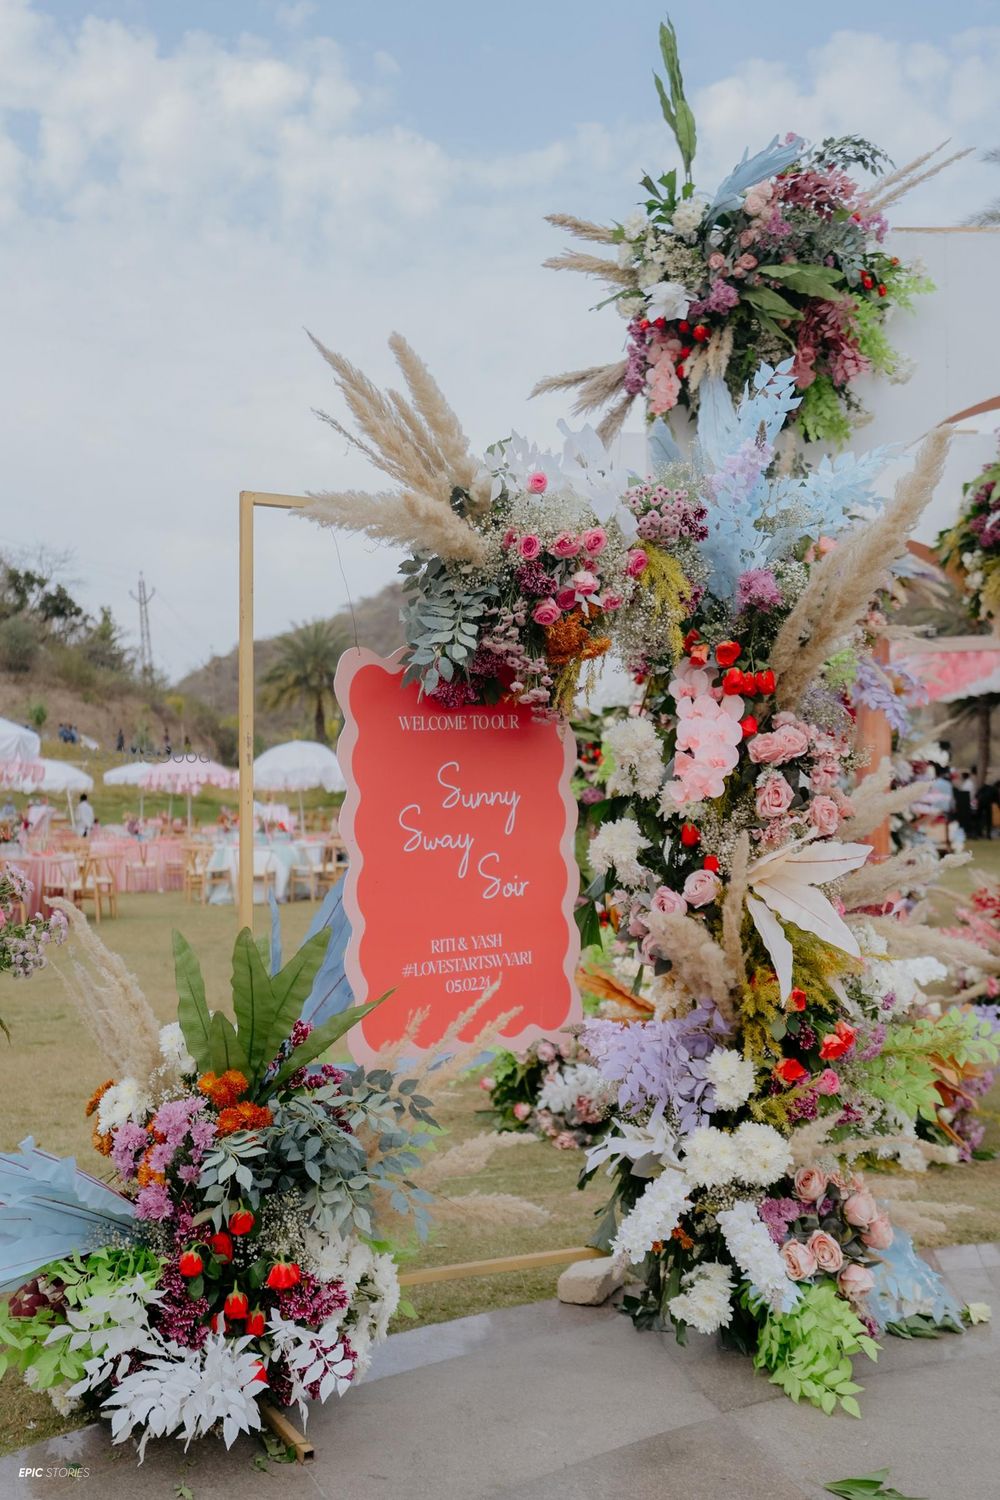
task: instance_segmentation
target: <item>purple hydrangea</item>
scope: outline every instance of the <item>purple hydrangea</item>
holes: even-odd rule
[[[591,1020],[581,1035],[581,1041],[606,1081],[618,1084],[618,1107],[627,1114],[636,1114],[648,1105],[669,1108],[680,1131],[686,1134],[697,1128],[714,1108],[714,1090],[705,1075],[705,1061],[730,1029],[715,1006],[705,1001],[684,1017],[629,1025],[609,1020]]]
[[[758,1206],[758,1215],[767,1227],[772,1239],[776,1244],[781,1245],[788,1236],[789,1225],[801,1216],[804,1206],[792,1198],[765,1198]]]

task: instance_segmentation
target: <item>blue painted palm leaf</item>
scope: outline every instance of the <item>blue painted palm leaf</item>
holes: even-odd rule
[[[757,184],[783,171],[800,157],[806,143],[801,137],[793,136],[789,142],[780,143],[776,135],[771,143],[752,157],[745,151],[739,163],[719,186],[706,214],[706,222],[710,224],[721,214],[739,208],[742,194]]]
[[[36,1147],[30,1136],[14,1152],[0,1153],[0,1292],[18,1287],[43,1265],[77,1252],[88,1253],[110,1242],[133,1237],[135,1225],[133,1204],[98,1179],[78,1169],[73,1157],[60,1159]]]
[[[345,956],[351,933],[350,924],[343,905],[343,881],[341,880],[327,894],[309,929],[307,939],[326,928],[331,929],[329,942],[323,962],[317,974],[311,991],[302,1008],[301,1019],[316,1026],[355,1004],[354,997],[345,972]]]

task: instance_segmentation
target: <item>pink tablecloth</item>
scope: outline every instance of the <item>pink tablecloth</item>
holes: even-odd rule
[[[97,838],[89,842],[89,852],[95,857],[106,859],[116,880],[119,891],[156,892],[181,888],[183,881],[182,840],[166,837],[140,842],[129,837]],[[58,850],[48,850],[43,852],[0,851],[0,863],[14,864],[26,874],[33,887],[27,903],[29,917],[42,911],[41,895],[44,884],[58,880],[60,873],[72,872],[78,857]],[[142,863],[142,850],[145,850],[145,870],[129,871],[129,865]]]

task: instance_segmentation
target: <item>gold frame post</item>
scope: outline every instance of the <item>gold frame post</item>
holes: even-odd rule
[[[253,895],[254,877],[253,854],[254,666],[254,506],[289,510],[300,509],[308,503],[308,497],[241,490],[239,497],[238,742],[239,800],[239,865],[237,899],[237,913],[240,928],[253,928]]]

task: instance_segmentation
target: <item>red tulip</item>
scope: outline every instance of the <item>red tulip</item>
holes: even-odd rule
[[[729,640],[718,643],[715,649],[716,660],[721,668],[731,667],[738,659],[742,652],[742,649],[738,642]]]
[[[267,1375],[263,1364],[259,1364],[256,1372],[253,1377],[253,1382],[260,1382],[266,1385],[268,1382]]]
[[[197,1277],[203,1271],[204,1263],[200,1254],[194,1249],[188,1249],[181,1253],[178,1259],[178,1269],[181,1275],[187,1278]]]
[[[741,694],[744,690],[744,680],[745,674],[738,668],[732,667],[723,674],[722,687],[724,695],[733,696]]]
[[[702,667],[706,665],[708,660],[709,648],[707,643],[699,642],[693,645],[688,653],[691,664],[696,667]]]
[[[235,1288],[225,1299],[224,1310],[227,1318],[233,1320],[242,1320],[246,1318],[249,1308],[248,1298],[244,1292]]]
[[[689,848],[694,847],[700,842],[701,836],[699,830],[691,823],[686,822],[682,825],[680,837],[682,845]]]
[[[255,1216],[248,1208],[238,1208],[229,1218],[228,1227],[231,1234],[238,1237],[249,1233],[255,1222]]]
[[[885,297],[887,294],[887,288],[885,284],[879,284],[877,290],[879,297]]]
[[[709,330],[705,325],[697,324],[692,330],[692,337],[697,343],[705,342],[709,337]]]
[[[787,1004],[789,1009],[800,1012],[806,1010],[807,1000],[807,994],[803,989],[795,987],[791,990],[788,999]]]
[[[233,1244],[231,1236],[224,1231],[219,1231],[209,1236],[209,1246],[215,1256],[224,1263],[232,1262],[233,1255]]]
[[[770,694],[774,692],[776,681],[774,671],[769,668],[758,671],[754,674],[757,691],[763,694]]]
[[[265,1314],[260,1309],[256,1309],[249,1313],[246,1319],[246,1334],[254,1336],[261,1336],[265,1331],[266,1323]]]
[[[853,1047],[856,1037],[856,1030],[845,1021],[841,1020],[836,1023],[835,1030],[823,1037],[820,1047],[820,1057],[825,1061],[831,1061],[841,1058]]]
[[[273,1290],[285,1290],[297,1284],[301,1278],[301,1271],[298,1263],[278,1261],[271,1267],[266,1279],[266,1285]]]
[[[790,1085],[798,1084],[809,1076],[808,1071],[796,1059],[787,1058],[775,1067],[774,1074],[784,1083]]]
[[[690,330],[690,323],[685,320],[680,320],[678,323],[678,331],[683,334],[687,334]]]
[[[718,872],[719,868],[719,860],[717,856],[711,854],[706,856],[703,861],[703,868],[714,873]]]
[[[759,728],[758,721],[753,715],[746,715],[739,721],[742,733],[745,739],[757,733]]]
[[[685,366],[682,361],[676,365],[675,372],[679,380],[680,379],[684,379],[686,373]]]

